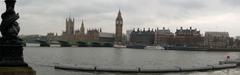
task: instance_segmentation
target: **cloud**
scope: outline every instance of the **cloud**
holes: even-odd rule
[[[56,32],[60,34],[65,28],[65,19],[71,13],[72,17],[76,17],[76,29],[80,28],[81,20],[83,19],[87,28],[103,28],[105,32],[114,32],[115,26],[115,19],[117,15],[118,10],[121,9],[124,20],[124,31],[129,29],[138,28],[156,28],[168,27],[174,32],[176,28],[182,27],[188,27],[192,26],[199,29],[204,33],[204,31],[228,31],[232,36],[240,35],[238,28],[240,28],[239,24],[240,14],[239,5],[240,1],[236,0],[18,0],[16,7],[16,11],[20,13],[21,17],[19,21],[22,29],[21,34],[45,34],[49,32]],[[1,0],[0,13],[3,13],[4,9],[4,2]]]
[[[240,5],[239,6],[240,2],[239,0],[222,0],[223,3],[228,4],[228,6],[239,7]]]

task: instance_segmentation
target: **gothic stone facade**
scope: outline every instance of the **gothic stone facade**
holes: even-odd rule
[[[66,19],[66,30],[67,31],[63,32],[63,35],[67,36],[70,35],[74,35],[74,18],[70,18],[70,17]]]
[[[82,20],[81,28],[79,28],[79,29],[75,31],[74,28],[74,17],[73,19],[69,18],[67,19],[66,20],[66,31],[64,32],[63,33],[61,37],[61,40],[68,41],[98,41],[98,39],[99,33],[103,30],[101,29],[91,29],[87,30],[87,33],[85,33],[84,23]]]

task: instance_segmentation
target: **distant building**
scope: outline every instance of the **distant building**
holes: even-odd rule
[[[40,35],[22,35],[21,37],[24,41],[28,43],[32,43],[37,42],[34,40],[38,40],[40,37]]]
[[[73,19],[69,18],[67,18],[66,23],[66,31],[64,31],[61,37],[60,36],[61,40],[68,41],[98,41],[99,33],[103,31],[102,30],[101,28],[97,29],[91,29],[87,30],[86,34],[85,32],[85,28],[84,23],[82,20],[81,28],[79,28],[79,29],[75,31],[74,28],[74,17]]]
[[[165,27],[162,27],[164,28],[160,30],[158,29],[156,30],[155,35],[155,39],[154,43],[155,45],[166,46],[170,45],[170,44],[174,38],[174,33],[172,33],[169,29],[165,29]]]
[[[98,38],[99,42],[105,42],[110,43],[114,43],[115,39],[115,35],[112,33],[108,33],[100,32]]]
[[[205,33],[204,46],[207,48],[227,48],[229,45],[229,38],[230,40],[229,33],[227,32],[207,32]]]
[[[181,26],[181,28],[176,30],[175,35],[174,42],[173,42],[176,46],[180,46],[195,47],[202,47],[203,45],[203,38],[200,33],[201,32],[196,29],[192,29],[192,27],[189,28],[191,29],[183,29]]]
[[[240,36],[236,36],[236,40],[240,40]]]
[[[21,38],[27,43],[36,43],[37,41],[35,40],[40,40],[47,41],[49,39],[45,36],[37,35],[22,35]]]
[[[70,18],[70,17],[66,19],[66,31],[62,33],[64,34],[62,35],[67,35],[65,36],[71,35],[69,36],[74,35],[74,22],[75,24],[74,18]]]
[[[234,48],[234,45],[236,40],[232,37],[229,38],[229,43],[227,48]]]
[[[51,33],[47,33],[46,38],[47,38],[47,42],[52,43],[57,42],[60,38],[57,33],[55,33],[57,34],[53,33],[49,32]]]
[[[127,30],[126,33],[126,41],[128,44],[130,40],[130,36],[133,31],[134,30]]]
[[[182,27],[179,29],[177,29],[175,34],[177,35],[175,36],[186,36],[184,37],[189,36],[190,36],[193,37],[191,36],[196,37],[200,37],[201,36],[200,31],[199,31],[196,29],[192,29],[192,27],[189,28],[191,29],[183,29]]]
[[[56,36],[55,33],[47,33],[47,36],[46,36],[48,40],[48,42],[52,42],[50,41],[55,40]]]
[[[98,38],[101,31],[100,29],[91,29],[93,30],[88,30],[86,35],[87,37],[87,41],[98,41]]]
[[[92,30],[87,30],[87,32],[88,33],[84,34],[80,35],[82,34],[78,35],[78,34],[73,36],[73,38],[67,40],[74,41],[98,41],[98,37],[100,32],[100,30],[96,29],[90,29]]]
[[[123,36],[123,32],[122,34],[123,28],[123,19],[121,15],[121,11],[119,9],[118,15],[116,19],[116,27],[115,38],[115,42],[118,44],[123,44],[123,38],[122,40]]]
[[[75,33],[74,35],[74,28],[75,20],[74,22],[75,19],[70,17],[68,18],[66,18],[66,31],[63,31],[61,39],[64,40],[68,41],[72,41],[74,37]]]
[[[78,35],[84,35],[85,34],[85,30],[84,23],[82,20],[81,28],[80,29],[75,31],[75,34]]]
[[[130,36],[130,40],[129,44],[134,44],[149,45],[154,45],[154,40],[155,36],[154,38],[155,34],[155,33],[153,29],[151,31],[150,28],[147,30],[145,30],[145,27],[142,31],[138,28],[136,32],[135,29],[131,32]]]
[[[234,41],[233,48],[240,48],[240,39],[235,39]]]
[[[240,36],[236,36],[236,39],[234,39],[233,48],[240,48]]]

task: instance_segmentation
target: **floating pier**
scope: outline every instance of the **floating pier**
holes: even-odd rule
[[[240,59],[236,59],[238,60],[231,60],[219,61],[219,64],[237,64],[235,65],[240,66]]]
[[[102,72],[111,72],[128,73],[161,73],[178,72],[185,72],[200,71],[204,71],[217,70],[222,69],[235,68],[238,66],[235,64],[224,64],[220,65],[214,65],[198,66],[187,66],[189,67],[183,66],[167,66],[163,67],[165,66],[155,67],[129,67],[113,66],[94,66],[78,65],[59,65],[53,67],[56,69],[67,70],[84,71]]]

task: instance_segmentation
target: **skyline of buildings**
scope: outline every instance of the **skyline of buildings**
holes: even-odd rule
[[[59,38],[55,38],[55,39],[59,39],[67,41],[98,41],[105,42],[103,41],[111,42],[115,42],[115,44],[125,44],[125,42],[128,44],[136,44],[153,45],[170,46],[168,45],[181,46],[201,47],[205,47],[206,45],[206,37],[204,40],[204,34],[205,33],[201,34],[200,30],[194,29],[191,27],[184,29],[182,28],[184,27],[180,27],[180,29],[176,29],[176,32],[174,33],[168,28],[163,27],[163,29],[155,28],[147,28],[149,29],[143,28],[142,31],[139,27],[135,32],[135,29],[131,30],[127,30],[126,33],[128,34],[124,34],[122,33],[126,31],[123,31],[123,20],[121,11],[119,10],[117,17],[115,21],[115,33],[111,33],[103,32],[102,28],[93,28],[85,30],[86,29],[85,26],[84,21],[82,20],[80,29],[79,27],[75,28],[75,18],[70,17],[66,18],[66,26],[65,31],[63,31],[61,36],[55,36],[53,35],[55,34],[50,32],[47,36],[48,38],[51,37],[57,37]],[[214,46],[209,46],[213,44],[211,42],[208,46],[208,47],[212,47]],[[218,47],[222,47],[223,45],[219,46],[215,46]],[[224,45],[228,45],[230,43],[228,43]],[[231,37],[225,39],[225,40],[230,38]]]
[[[80,31],[76,31],[72,32],[73,33],[82,32],[86,32],[87,30],[86,29],[82,29],[83,28],[85,27],[81,27],[84,25],[80,25],[80,23],[75,25],[76,27],[74,28],[72,28],[70,26],[68,29],[68,30],[66,28],[67,32],[69,30],[71,30],[69,28],[70,28],[73,30],[74,29],[74,30],[78,30]],[[159,27],[154,27],[156,28],[167,27],[169,30],[174,31],[175,31],[176,28],[172,28],[170,27],[166,24],[167,25],[159,25]],[[68,21],[70,25],[72,21],[73,24],[73,21],[75,21],[75,18],[70,18],[70,17],[65,20]],[[126,34],[126,31],[131,30],[131,28],[123,28],[123,33]],[[190,25],[184,26],[183,26],[180,24],[179,24],[175,26],[184,27],[195,27]],[[148,24],[144,24],[145,26],[146,27],[142,27],[141,25],[138,27],[135,28],[147,28],[146,25]],[[224,31],[225,33],[225,30],[213,31],[209,30],[212,32],[219,32]],[[106,28],[101,26],[96,27],[99,28],[104,28],[102,29]],[[109,32],[107,29],[106,32],[110,33],[114,33],[113,32]],[[82,19],[81,18],[82,22],[81,23],[84,24]],[[58,34],[60,33],[57,32],[53,32]],[[132,26],[130,25],[124,25],[127,26]],[[81,26],[80,29],[78,27],[79,26]],[[204,35],[204,33],[200,33],[203,35]],[[228,34],[231,36],[231,33]],[[208,32],[210,31],[206,31],[204,32]],[[106,27],[107,28],[108,28],[110,27]],[[90,26],[89,28],[91,28]],[[82,30],[81,32],[80,30]],[[40,35],[42,35],[41,33]],[[77,22],[74,22],[75,23]]]
[[[81,20],[81,24],[76,24],[75,19],[76,18],[72,18],[68,17],[67,19],[66,17],[66,28],[65,28],[68,33],[69,34],[78,33],[76,34],[81,34],[85,33],[89,30],[93,30],[98,29],[96,30],[101,30],[104,28],[93,28],[95,27],[91,28],[92,27],[85,28],[85,25],[83,24],[85,24],[83,20]],[[126,29],[122,28],[123,30],[127,30],[126,31],[122,31],[123,34],[122,35],[124,34],[125,35],[128,33],[126,32],[133,29]],[[174,28],[167,28],[169,30],[175,32],[173,31],[178,31]],[[224,31],[204,31],[207,32],[227,32],[223,30]],[[161,26],[160,26],[155,29],[157,29],[162,28],[160,27],[165,28],[167,27]],[[143,29],[146,27],[138,27],[137,28]],[[204,35],[206,34],[203,32],[199,34]],[[60,34],[55,32],[50,32],[51,33],[53,33]],[[63,34],[67,34],[64,32],[60,33]],[[239,36],[234,36],[234,38],[236,38]],[[106,32],[109,33],[114,33],[112,32]],[[31,34],[34,35],[38,35],[38,34]],[[185,26],[187,28],[190,26]],[[80,26],[80,28],[76,27],[79,26]],[[124,25],[127,26],[129,25]],[[230,33],[229,34],[231,37]],[[39,34],[39,36],[40,35],[42,34]],[[181,25],[180,27],[182,27]],[[115,31],[116,33],[116,30]]]
[[[233,48],[231,47],[237,48],[240,46],[239,43],[240,41],[234,39],[230,37],[228,32],[205,32],[205,35],[201,34],[201,32],[198,28],[194,29],[192,27],[186,28],[180,27],[180,29],[176,29],[175,33],[174,33],[168,28],[163,27],[162,29],[156,28],[151,28],[145,29],[147,28],[140,29],[140,28],[129,30],[126,31],[127,34],[123,34],[123,20],[121,11],[119,10],[118,14],[115,21],[115,33],[110,33],[102,32],[104,31],[100,28],[93,28],[85,30],[85,25],[83,19],[80,28],[75,28],[75,19],[70,17],[66,18],[66,28],[63,32],[61,36],[58,36],[58,34],[52,33],[48,33],[46,38],[50,41],[53,40],[60,40],[76,42],[81,41],[88,41],[103,42],[114,43],[120,45],[127,44],[152,46],[155,45],[159,45],[164,47],[173,46],[187,47],[206,48]]]

